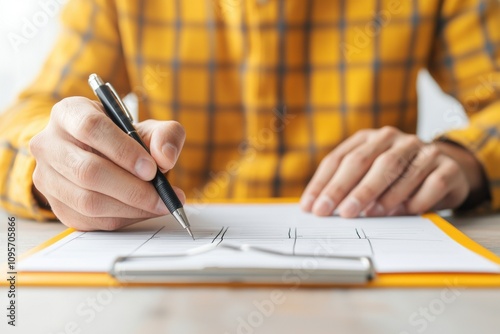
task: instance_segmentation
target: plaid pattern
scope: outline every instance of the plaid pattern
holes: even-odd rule
[[[394,0],[170,0],[166,1],[72,0],[63,13],[63,31],[52,53],[37,79],[20,96],[17,102],[0,119],[1,206],[20,215],[41,219],[51,217],[50,213],[38,210],[31,196],[33,160],[27,151],[29,139],[47,123],[52,105],[64,97],[78,95],[94,98],[86,82],[88,75],[94,71],[115,85],[122,94],[133,92],[138,96],[140,118],[173,119],[183,123],[187,133],[187,141],[178,163],[169,176],[172,183],[186,190],[190,197],[204,198],[299,196],[323,157],[340,142],[360,129],[393,125],[409,133],[415,133],[417,118],[416,76],[421,68],[427,67],[444,90],[461,101],[471,116],[471,126],[444,135],[472,150],[484,165],[490,184],[493,208],[500,208],[500,37],[500,3],[496,0],[444,0],[440,1]]]

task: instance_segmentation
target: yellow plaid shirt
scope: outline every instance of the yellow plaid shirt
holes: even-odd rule
[[[38,77],[0,118],[0,203],[5,209],[21,216],[44,219],[53,217],[51,213],[38,208],[31,194],[35,162],[28,149],[29,140],[47,124],[52,106],[64,97],[79,95],[95,99],[87,83],[88,74],[95,72],[114,84],[121,94],[133,92],[138,96],[139,119],[177,120],[185,126],[187,139],[178,163],[169,176],[172,183],[184,189],[191,197],[204,199],[223,198],[299,196],[322,158],[340,142],[360,129],[392,125],[410,134],[415,132],[417,120],[416,78],[420,69],[427,68],[443,89],[461,102],[471,117],[470,127],[448,132],[446,137],[470,149],[482,163],[488,177],[493,207],[500,208],[500,1],[494,0],[225,0],[71,0],[62,14],[62,33]]]

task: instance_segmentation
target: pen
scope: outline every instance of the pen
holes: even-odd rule
[[[90,74],[88,81],[90,86],[103,105],[105,112],[118,127],[137,142],[150,154],[149,148],[143,142],[132,124],[133,119],[127,108],[110,83],[104,83],[100,77],[96,74]],[[170,212],[184,229],[186,229],[190,236],[194,239],[189,223],[181,202],[176,195],[172,187],[162,172],[158,169],[156,175],[152,181],[151,181],[158,193],[160,197]]]

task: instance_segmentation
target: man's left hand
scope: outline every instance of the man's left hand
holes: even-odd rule
[[[471,152],[453,143],[440,142],[425,144],[414,135],[406,134],[393,127],[385,127],[380,129],[361,130],[343,142],[324,158],[302,196],[301,205],[303,209],[320,216],[331,215],[336,208],[342,217],[356,217],[363,213],[369,216],[420,214],[431,210],[458,208],[472,192],[480,191],[485,199],[487,191],[483,168]]]

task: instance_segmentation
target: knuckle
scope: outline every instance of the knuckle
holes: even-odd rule
[[[369,163],[370,157],[366,154],[362,152],[358,151],[354,151],[354,152],[347,154],[345,158],[346,162],[347,163],[353,166],[365,165]]]
[[[382,155],[377,158],[377,163],[384,167],[384,169],[389,170],[396,170],[400,168],[404,162],[403,161],[402,157],[397,154],[394,152],[389,151],[382,154]]]
[[[90,217],[94,217],[100,214],[102,209],[101,202],[96,195],[88,191],[84,191],[81,195],[77,197],[76,205],[79,212],[84,215]]]
[[[92,186],[94,182],[96,174],[98,173],[99,168],[92,158],[85,159],[79,156],[75,153],[69,153],[68,156],[68,166],[76,179],[81,185],[85,185]]]
[[[418,137],[414,135],[408,135],[410,136],[406,136],[405,140],[404,138],[404,143],[409,147],[420,147],[422,143]]]
[[[417,165],[416,165],[412,163],[412,164],[409,165],[404,174],[403,177],[408,178],[410,177],[415,179],[420,180],[425,176],[425,170],[426,172],[425,166]]]
[[[355,197],[360,199],[362,201],[375,198],[378,194],[378,191],[373,186],[365,184],[365,185],[360,186],[359,190],[356,195]]]
[[[427,148],[424,151],[424,152],[429,158],[430,159],[434,159],[438,157],[441,153],[437,145],[432,144],[425,147]]]
[[[32,138],[29,143],[29,147],[30,151],[35,157],[40,153],[42,152],[44,147],[43,142],[44,139],[41,133],[39,133],[33,137]]]
[[[364,137],[365,137],[371,133],[371,130],[369,129],[362,129],[358,130],[355,134],[355,136]]]
[[[74,96],[65,98],[53,105],[51,112],[51,120],[60,125],[67,125],[74,123],[75,120],[81,120],[89,114],[81,112],[82,107],[89,104],[93,102],[88,99],[80,96]],[[73,131],[78,133],[81,129],[77,126]]]
[[[330,185],[332,186],[328,186],[328,188],[324,190],[322,195],[324,195],[330,198],[333,202],[338,204],[339,203],[343,200],[350,190],[345,187],[346,186],[340,185]]]
[[[399,132],[399,130],[394,127],[390,126],[383,126],[379,131],[380,135],[384,138],[392,138],[396,136]]]
[[[64,98],[56,103],[52,106],[51,115],[53,116],[57,116],[60,114],[64,114],[64,112],[68,107],[69,102],[71,98]]]
[[[427,146],[420,150],[415,159],[411,160],[409,165],[409,169],[421,172],[423,173],[426,170],[433,164],[434,164],[439,155],[439,151],[436,147],[432,146]]]
[[[334,151],[333,151],[326,155],[325,157],[321,163],[321,165],[328,166],[337,166],[340,164],[341,160],[337,153]]]
[[[61,117],[65,116],[68,112],[73,110],[73,106],[77,103],[81,103],[82,97],[66,97],[53,105],[51,115],[53,115],[57,117]]]
[[[431,184],[432,184],[435,191],[444,191],[448,188],[449,182],[448,178],[445,175],[436,173],[431,176]]]
[[[78,127],[77,127],[75,135],[77,139],[84,140],[92,137],[97,136],[102,132],[103,122],[105,116],[101,114],[95,113],[88,113],[81,116]]]
[[[445,165],[446,173],[449,175],[455,176],[461,172],[461,167],[453,160],[449,159],[449,162],[445,163]]]
[[[149,198],[145,192],[140,188],[142,187],[128,187],[125,193],[126,203],[127,203],[131,206],[138,208],[144,207],[143,203],[144,199]]]
[[[34,170],[32,177],[33,183],[35,187],[39,190],[40,190],[44,187],[44,183],[43,181],[44,179],[41,174],[40,167],[37,165]]]
[[[176,121],[170,121],[171,131],[179,138],[185,139],[186,135],[185,129],[184,128],[182,124]]]

